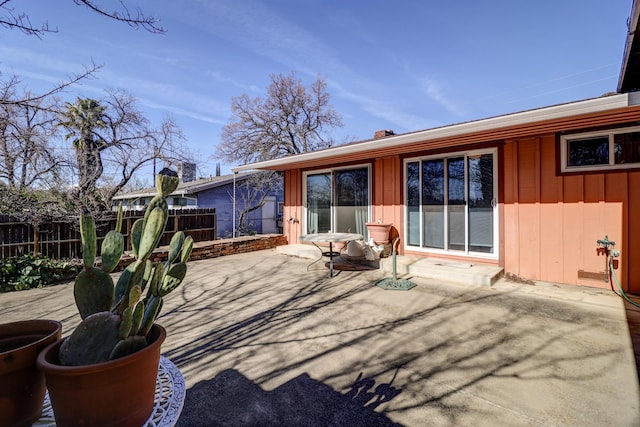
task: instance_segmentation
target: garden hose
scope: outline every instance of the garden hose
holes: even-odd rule
[[[618,279],[615,273],[614,266],[614,259],[611,255],[609,258],[609,270],[619,291],[620,291],[620,295],[630,303],[635,306],[640,308],[640,304],[634,301],[629,297],[627,295],[622,288]]]

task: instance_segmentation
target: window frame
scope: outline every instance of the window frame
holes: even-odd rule
[[[331,207],[330,217],[332,230],[335,226],[336,222],[335,202],[334,197],[335,197],[334,178],[334,172],[337,172],[347,170],[367,168],[368,182],[368,192],[369,202],[367,208],[368,221],[371,221],[373,197],[372,191],[373,187],[372,182],[372,163],[358,163],[358,164],[336,167],[324,168],[320,169],[303,171],[302,174],[302,229],[306,235],[308,231],[307,216],[308,216],[307,205],[307,177],[310,175],[315,175],[328,173],[331,175],[332,185],[332,190],[330,207]]]
[[[615,135],[629,133],[640,132],[640,126],[634,126],[632,127],[624,127],[577,133],[564,134],[560,135],[560,172],[563,173],[595,172],[593,171],[602,172],[617,170],[640,169],[640,162],[615,164],[615,143],[614,139]],[[592,139],[599,137],[608,137],[608,150],[609,160],[608,164],[568,166],[569,152],[568,146],[570,141]]]
[[[403,176],[404,186],[403,190],[404,196],[403,211],[405,249],[414,252],[438,254],[466,258],[496,260],[500,258],[500,212],[499,207],[500,203],[499,158],[499,151],[497,147],[457,151],[412,157],[408,157],[403,160]],[[409,245],[409,229],[408,218],[409,208],[407,204],[408,196],[408,186],[407,165],[412,162],[421,162],[428,160],[450,159],[457,157],[464,157],[465,180],[464,184],[465,200],[465,250],[453,250],[447,247],[448,243],[445,229],[443,230],[446,249],[423,246],[424,240],[422,218],[422,205],[420,205],[420,232],[418,245]],[[493,253],[478,252],[469,250],[469,238],[468,229],[469,225],[468,214],[469,205],[468,200],[468,180],[467,176],[468,158],[475,155],[491,154],[493,158],[493,220]],[[420,192],[422,192],[422,173],[420,175]],[[445,192],[448,186],[445,182]]]

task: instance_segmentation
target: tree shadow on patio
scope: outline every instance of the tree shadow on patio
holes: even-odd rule
[[[182,414],[178,422],[177,427],[210,426],[348,426],[386,427],[399,426],[373,409],[381,403],[389,401],[402,392],[389,384],[379,384],[376,388],[374,378],[364,378],[361,372],[348,393],[341,394],[322,382],[315,380],[305,373],[285,383],[271,391],[266,391],[233,368],[221,372],[212,379],[199,382],[188,390]]]
[[[554,424],[567,414],[540,410],[529,394],[544,396],[544,404],[571,409],[570,414],[580,421],[600,421],[612,414],[613,409],[602,410],[592,390],[605,386],[624,371],[615,369],[625,350],[614,334],[619,323],[613,318],[598,316],[585,307],[568,305],[546,297],[532,297],[512,291],[462,287],[417,280],[419,286],[410,292],[386,291],[372,285],[383,272],[347,272],[329,280],[324,272],[305,272],[305,260],[275,257],[268,260],[257,255],[224,259],[224,274],[213,281],[209,276],[222,262],[208,261],[205,269],[193,268],[192,283],[169,302],[161,323],[169,330],[173,339],[165,353],[192,382],[180,423],[186,425],[192,413],[207,421],[207,414],[235,416],[218,425],[281,425],[296,414],[301,422],[288,425],[346,425],[328,422],[322,408],[331,408],[330,416],[339,408],[347,408],[342,419],[362,415],[363,400],[369,415],[383,421],[419,425],[427,421],[435,425],[467,425],[477,417],[510,423],[533,422]],[[391,382],[399,393],[390,399],[372,397],[380,385]],[[255,392],[256,399],[243,398],[235,383]],[[257,414],[266,409],[277,415],[259,420]],[[622,388],[610,394],[626,401]],[[284,390],[288,398],[276,398]],[[199,425],[216,425],[213,421]],[[361,388],[349,387],[356,382]]]

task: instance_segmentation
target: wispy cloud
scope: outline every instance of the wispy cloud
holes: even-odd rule
[[[342,69],[343,65],[335,59],[332,48],[325,44],[306,29],[287,19],[263,3],[255,2],[239,2],[226,0],[213,2],[199,1],[200,6],[206,13],[194,9],[186,19],[193,25],[237,45],[249,50],[255,54],[307,74],[315,75],[318,69]]]
[[[226,122],[229,112],[229,105],[228,100],[216,100],[214,96],[194,91],[185,90],[183,86],[163,82],[159,80],[143,79],[131,74],[117,73],[106,66],[96,74],[94,79],[88,79],[81,81],[79,85],[73,88],[73,93],[89,93],[93,96],[104,96],[106,88],[128,90],[135,89],[134,95],[139,101],[141,105],[158,110],[162,110],[205,122],[220,125]],[[40,83],[37,88],[29,88],[38,91],[43,91],[54,87],[74,75],[84,71],[83,67],[72,61],[66,61],[56,56],[30,49],[4,45],[0,47],[0,57],[11,58],[11,66],[3,66],[4,78],[10,77],[6,74],[15,74],[21,79],[32,84]],[[210,72],[210,76],[219,81],[225,78],[219,74]]]
[[[347,89],[335,81],[328,82],[337,92],[337,96],[345,99],[358,105],[365,111],[374,117],[381,119],[382,124],[387,125],[387,124],[396,125],[400,127],[404,130],[418,129],[430,126],[426,117],[404,112],[399,108],[388,102],[383,99],[370,97]],[[366,91],[369,93],[382,93],[382,91]]]
[[[210,115],[200,111],[195,111],[191,109],[185,109],[177,107],[173,104],[163,104],[155,102],[146,98],[140,98],[140,103],[145,106],[152,109],[164,111],[180,116],[188,117],[200,121],[213,124],[220,125],[226,124],[226,120]]]
[[[116,74],[106,71],[103,79],[106,85],[118,83],[110,87],[136,88],[136,96],[150,108],[166,110],[178,115],[182,115],[209,123],[222,124],[226,123],[229,113],[229,105],[228,100],[217,100],[213,95],[185,89],[177,84],[167,83],[154,80],[142,79],[135,76]]]
[[[86,67],[91,65],[91,58],[88,59],[84,67],[81,62],[65,60],[63,56],[28,48],[24,46],[19,46],[6,44],[4,45],[0,44],[0,64],[4,73],[13,73],[19,77],[28,75],[42,81],[49,82],[59,82],[61,78],[66,78],[84,72]]]
[[[219,83],[230,84],[235,87],[242,90],[252,92],[257,92],[262,89],[255,85],[245,84],[237,80],[230,77],[226,76],[219,71],[208,70],[204,73],[206,77]]]
[[[451,99],[447,97],[439,83],[433,79],[428,77],[419,78],[419,86],[422,92],[430,99],[442,106],[450,113],[456,116],[460,117],[465,115],[465,111]]]

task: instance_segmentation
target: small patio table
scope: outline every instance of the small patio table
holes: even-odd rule
[[[315,233],[302,235],[298,238],[301,240],[310,242],[320,250],[321,254],[320,260],[325,256],[329,256],[329,277],[333,277],[333,257],[341,254],[333,250],[333,243],[348,243],[351,241],[363,240],[364,239],[363,235],[355,233],[335,233],[329,232],[327,233]],[[316,243],[329,243],[329,252],[325,251]],[[314,263],[318,261],[317,259]]]
[[[155,398],[153,411],[145,423],[143,427],[167,427],[174,426],[177,422],[183,407],[186,394],[185,384],[183,376],[176,366],[168,359],[161,355],[159,363],[159,367],[156,382]],[[45,397],[41,418],[32,425],[35,426],[45,426],[52,427],[56,426],[53,410],[50,401],[48,391]]]

